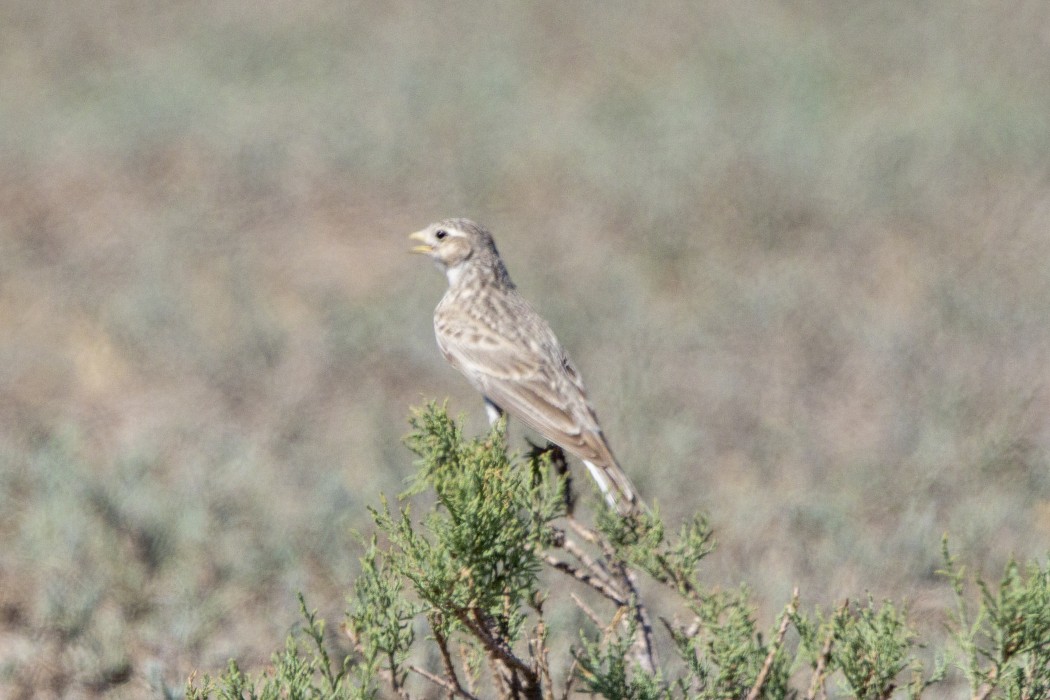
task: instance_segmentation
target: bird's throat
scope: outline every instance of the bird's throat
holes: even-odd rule
[[[463,262],[456,265],[447,267],[445,270],[449,285],[450,288],[455,288],[460,284],[467,271],[468,266]]]

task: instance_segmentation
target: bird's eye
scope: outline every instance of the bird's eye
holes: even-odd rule
[[[438,240],[442,240],[448,236],[448,232],[443,229],[439,229],[435,232],[435,236]]]

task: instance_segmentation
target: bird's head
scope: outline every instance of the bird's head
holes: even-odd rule
[[[412,252],[428,255],[447,276],[451,286],[456,284],[464,277],[466,272],[471,271],[490,281],[510,285],[510,281],[490,233],[481,226],[467,219],[458,218],[442,220],[410,235],[411,239],[420,243],[412,248]]]

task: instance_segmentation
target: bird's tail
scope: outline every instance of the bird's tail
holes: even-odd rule
[[[638,511],[642,506],[637,490],[623,469],[615,462],[596,464],[587,460],[582,460],[592,478],[596,483],[609,506],[622,516],[627,516]]]

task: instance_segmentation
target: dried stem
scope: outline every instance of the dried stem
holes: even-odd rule
[[[791,618],[797,610],[799,595],[799,589],[795,586],[791,601],[783,613],[780,625],[775,639],[772,644],[754,685],[747,696],[747,700],[757,700],[767,680],[776,656],[782,646]]]
[[[414,665],[410,664],[408,669],[437,685],[447,690],[450,697],[457,697],[466,698],[470,700],[479,700],[476,696],[462,688],[456,683],[440,677]]]
[[[553,694],[553,683],[550,672],[548,656],[548,650],[546,644],[546,628],[543,620],[541,616],[537,623],[533,639],[529,642],[532,655],[536,660],[540,682],[543,688],[550,689],[545,695],[549,696]]]
[[[575,519],[577,518],[567,514],[566,521],[571,528],[581,537],[592,544],[597,544],[601,543],[601,538],[592,530],[588,528]]]
[[[830,630],[826,638],[815,668],[812,677],[809,689],[804,700],[815,700],[818,690],[823,689],[825,672],[830,659],[832,646],[834,638],[834,630]]]
[[[597,615],[583,600],[574,593],[570,592],[570,596],[576,604],[599,629],[603,627],[603,624]]]
[[[653,628],[647,609],[642,603],[637,587],[634,574],[623,563],[617,562],[621,581],[630,593],[630,602],[629,607],[637,625],[635,648],[638,660],[644,670],[650,674],[655,673],[659,665],[653,641]]]
[[[602,579],[608,586],[614,587],[610,578],[611,574],[603,562],[596,560],[572,540],[566,537],[562,537],[558,546],[571,555],[597,577]],[[623,597],[621,593],[619,597]]]
[[[529,686],[535,686],[537,682],[535,669],[529,664],[518,657],[504,640],[492,633],[487,624],[483,624],[478,618],[478,612],[473,610],[473,616],[465,611],[457,612],[457,617],[479,640],[494,657],[508,666],[508,668],[519,672],[524,676]]]
[[[509,700],[513,697],[507,676],[506,666],[494,653],[490,652],[488,656],[494,684],[498,690],[499,697],[505,700]]]
[[[465,673],[467,689],[471,694],[477,694],[476,681],[476,674],[471,666],[468,654],[468,649],[465,644],[461,643],[459,647],[459,653]]]
[[[624,605],[625,601],[622,595],[611,586],[599,578],[585,571],[576,568],[566,562],[561,561],[548,554],[544,556],[544,561],[553,568],[564,573],[589,586],[618,606]]]
[[[406,689],[398,682],[394,673],[388,668],[378,670],[379,675],[390,684],[397,697],[401,698],[403,700],[410,700],[410,697]]]
[[[473,697],[473,695],[465,690],[462,686],[459,680],[448,648],[447,639],[438,629],[435,625],[431,624],[434,633],[435,639],[439,649],[448,684],[452,686],[452,690],[461,697]]]

